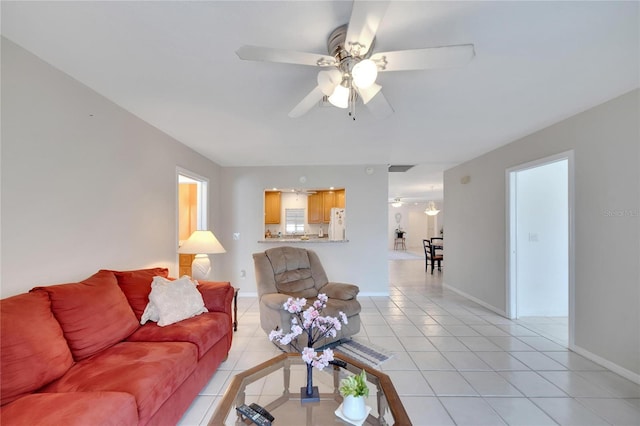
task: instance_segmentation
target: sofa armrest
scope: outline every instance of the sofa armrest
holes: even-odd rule
[[[319,293],[324,293],[328,298],[332,298],[342,300],[351,300],[355,298],[359,292],[359,287],[355,285],[351,284],[330,282],[320,288]]]
[[[221,312],[232,315],[232,302],[235,291],[234,287],[228,282],[218,282],[198,280],[199,285],[197,287],[200,292],[201,293],[206,307],[209,312]]]

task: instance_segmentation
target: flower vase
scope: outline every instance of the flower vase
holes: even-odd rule
[[[305,387],[301,387],[300,392],[301,402],[316,402],[320,401],[319,391],[317,386],[313,386],[313,368],[312,364],[306,364],[307,370],[307,383]]]
[[[358,422],[364,419],[367,414],[367,410],[365,402],[365,398],[362,396],[357,396],[349,395],[344,397],[342,409],[342,413],[347,419]]]

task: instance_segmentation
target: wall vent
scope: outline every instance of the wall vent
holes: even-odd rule
[[[415,166],[413,165],[389,165],[388,170],[388,172],[405,172]]]

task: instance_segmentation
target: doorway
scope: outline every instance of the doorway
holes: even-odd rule
[[[573,152],[568,152],[511,168],[507,170],[508,261],[507,286],[508,314],[510,318],[566,347],[573,344],[573,217]]]
[[[208,180],[196,174],[183,169],[178,168],[177,173],[177,234],[178,248],[195,230],[203,230],[207,229],[207,193]],[[191,275],[191,265],[195,255],[189,254],[178,254],[179,276],[187,275]]]

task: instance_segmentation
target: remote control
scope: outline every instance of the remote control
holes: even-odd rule
[[[274,418],[268,411],[259,405],[255,403],[251,403],[253,404],[250,404],[250,408],[254,409],[257,412],[271,422],[273,422]]]
[[[346,369],[347,363],[343,361],[338,359],[333,359],[335,360],[329,361],[329,364],[335,365]]]
[[[245,404],[243,404],[237,407],[236,406],[236,411],[253,422],[254,423],[259,426],[271,426],[271,422],[262,416],[257,412],[253,409]]]

